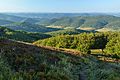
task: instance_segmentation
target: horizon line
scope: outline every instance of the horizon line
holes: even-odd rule
[[[85,13],[83,14],[87,13],[85,14],[89,13],[87,14],[94,13],[92,14],[96,13],[100,14],[98,13],[102,14],[103,13],[103,14],[110,13],[120,13],[120,12],[21,12],[23,11],[19,12],[0,12],[1,13],[57,13],[55,14],[64,13],[69,13],[73,14],[71,13],[76,14],[82,14]]]

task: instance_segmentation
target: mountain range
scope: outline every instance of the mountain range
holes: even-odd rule
[[[14,30],[21,30],[29,32],[50,32],[55,31],[72,28],[73,29],[90,30],[102,31],[106,30],[111,31],[118,30],[119,32],[120,28],[120,17],[108,14],[102,14],[98,13],[100,14],[94,13],[95,14],[90,13],[92,14],[87,13],[83,14],[82,12],[82,14],[76,13],[77,14],[71,13],[72,14],[68,13],[38,13],[34,14],[36,13],[8,13],[10,14],[5,13],[1,13],[0,16],[0,25]]]

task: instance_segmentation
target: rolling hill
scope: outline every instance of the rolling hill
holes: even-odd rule
[[[50,35],[41,33],[33,33],[22,31],[15,31],[5,27],[0,27],[0,37],[10,39],[16,40],[20,41],[31,42],[41,39],[52,37]]]
[[[35,23],[39,22],[39,19],[31,18],[26,18],[26,19],[21,22],[24,22],[33,24],[37,24]]]
[[[25,22],[20,22],[16,23],[5,25],[4,26],[11,29],[16,30],[21,30],[29,32],[48,32],[60,30],[61,29],[52,28],[48,28],[44,26],[31,23]]]
[[[77,53],[78,55],[67,52],[64,52],[67,50],[63,50],[52,48],[42,47],[44,46],[38,47],[37,46],[27,43],[23,43],[15,41],[13,41],[5,39],[0,39],[0,56],[3,56],[1,57],[0,58],[0,67],[1,71],[0,76],[1,74],[0,79],[13,79],[34,80],[57,80],[98,80],[104,79],[107,80],[119,80],[120,78],[119,69],[120,69],[119,65],[118,65],[114,63],[104,62],[99,60],[95,57],[91,55],[82,55],[80,56],[80,53]],[[94,72],[94,76],[93,74]]]
[[[17,16],[29,18],[45,18],[50,19],[55,18],[68,17],[82,16],[97,16],[104,15],[108,15],[110,14],[100,13],[7,13],[8,15],[12,15]]]
[[[27,18],[25,18],[16,16],[3,13],[0,13],[0,19],[5,20],[16,22],[19,22],[25,19]]]
[[[0,14],[0,24],[5,26],[14,30],[23,30],[31,32],[45,32],[56,31],[55,28],[59,28],[64,29],[69,28],[73,28],[85,30],[95,30],[105,28],[110,28],[110,30],[119,30],[119,28],[120,24],[119,26],[120,17],[113,16],[108,14],[79,14],[80,13],[76,14],[68,13],[64,14],[60,13],[62,14],[53,13],[55,14],[44,13],[38,14],[40,13],[17,13],[19,14],[12,13],[14,14],[10,13],[12,14]],[[16,23],[11,23],[13,22],[18,22]],[[8,25],[3,25],[6,24]]]
[[[115,30],[117,30],[115,31],[120,30],[120,21],[119,20],[117,21],[113,21],[105,26],[106,28]]]
[[[106,15],[104,16],[84,16],[70,17],[66,17],[51,19],[45,20],[45,18],[42,22],[42,19],[39,23],[38,21],[38,24],[45,25],[50,27],[54,27],[54,28],[59,26],[61,28],[75,28],[79,29],[83,28],[81,29],[86,28],[93,28],[94,30],[104,28],[108,25],[113,24],[114,26],[113,22],[115,22],[115,23],[119,21],[120,21],[120,18],[118,17]],[[116,24],[118,25],[113,27],[119,27],[119,24]]]
[[[92,31],[88,31],[77,29],[63,29],[65,30],[61,30],[49,32],[45,33],[53,36],[66,35],[71,35],[83,33],[86,32],[84,33],[88,33],[92,32]],[[93,32],[94,32],[95,31],[93,31]]]
[[[12,21],[4,20],[0,19],[0,25],[12,24],[13,22]]]

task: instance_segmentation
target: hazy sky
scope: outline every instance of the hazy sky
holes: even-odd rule
[[[78,12],[78,13],[85,12],[120,12],[120,0],[0,0],[0,12],[62,12],[60,13],[65,12],[73,12],[71,13]]]

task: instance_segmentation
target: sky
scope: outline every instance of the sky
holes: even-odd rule
[[[101,12],[105,13],[108,12],[112,12],[117,13],[115,12],[120,12],[120,0],[0,0],[0,12],[50,12],[55,13],[53,12],[58,13],[75,13],[96,12],[101,13]]]

